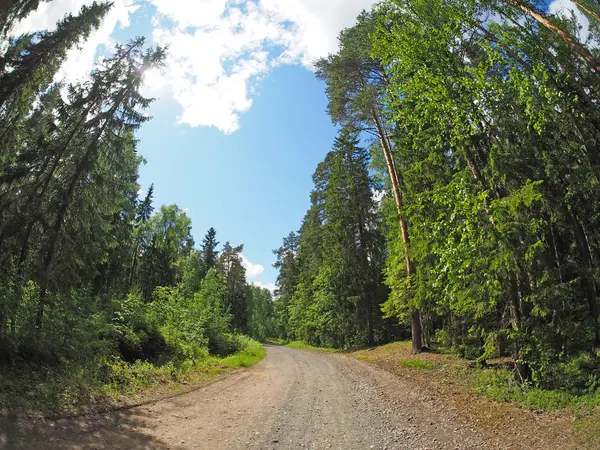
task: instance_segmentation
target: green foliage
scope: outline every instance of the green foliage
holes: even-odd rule
[[[284,241],[284,245],[275,252],[277,259],[275,266],[279,271],[277,282],[279,288],[274,310],[277,317],[277,324],[281,337],[303,341],[311,345],[341,348],[354,348],[384,341],[394,334],[393,324],[382,320],[379,304],[385,300],[386,290],[380,281],[384,258],[380,219],[373,193],[380,188],[369,172],[370,159],[367,151],[360,147],[356,133],[344,128],[335,142],[333,149],[318,167],[313,177],[315,188],[311,194],[311,205],[298,234],[292,233]]]
[[[526,2],[386,0],[359,16],[356,25],[341,32],[338,52],[316,62],[317,76],[326,83],[330,118],[343,129],[333,150],[316,169],[310,209],[297,236],[292,234],[276,252],[280,298],[274,303],[280,337],[300,339],[311,344],[343,347],[366,344],[359,324],[369,316],[365,293],[371,293],[387,318],[414,325],[413,332],[429,346],[436,345],[482,364],[499,356],[513,360],[515,389],[535,403],[540,390],[576,394],[597,389],[600,324],[598,297],[600,290],[600,213],[600,126],[598,60],[578,39],[577,23],[570,17],[555,16]],[[356,167],[344,151],[355,144],[348,139],[351,132],[361,132],[361,143],[371,144],[371,172]],[[382,180],[385,193],[380,205],[366,206],[367,190],[346,190],[364,177]],[[374,237],[370,265],[361,260],[355,224],[357,210]],[[579,5],[598,31],[597,5],[585,2]],[[560,402],[562,394],[548,394],[548,405]]]
[[[264,347],[259,342],[246,338],[240,337],[239,342],[241,350],[237,353],[222,359],[221,362],[230,368],[245,367],[249,367],[255,364],[263,358],[266,353]]]
[[[86,81],[68,85],[56,84],[53,79],[69,49],[89,36],[112,6],[98,3],[83,7],[78,16],[67,16],[51,31],[11,38],[0,56],[0,388],[11,390],[0,395],[1,406],[47,407],[61,411],[101,397],[103,392],[127,394],[180,379],[184,375],[200,371],[215,373],[229,367],[250,366],[264,355],[261,345],[238,333],[249,332],[264,340],[272,331],[272,297],[265,291],[248,286],[241,260],[241,247],[225,246],[220,259],[215,230],[211,227],[200,249],[194,249],[191,219],[175,204],[154,209],[152,185],[143,199],[139,197],[138,172],[143,160],[137,153],[135,133],[149,118],[145,111],[154,101],[139,94],[144,71],[163,65],[165,50],[159,47],[146,49],[143,37],[115,47],[113,54],[99,61]],[[0,37],[5,35],[10,20],[17,20],[39,5],[37,1],[14,1],[0,13]],[[17,382],[20,377],[30,384]]]
[[[276,326],[274,318],[274,309],[273,300],[271,292],[266,289],[255,286],[249,286],[247,301],[249,311],[248,324],[247,326],[248,334],[262,342],[264,342],[269,338],[276,335]]]

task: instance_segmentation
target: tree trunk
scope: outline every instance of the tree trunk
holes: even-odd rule
[[[398,176],[388,139],[374,106],[371,107],[372,118],[376,126],[379,139],[385,158],[391,180],[399,218],[402,238],[405,249],[405,260],[407,275],[410,279],[414,273],[414,267],[410,258],[409,247],[410,242],[408,230],[408,224],[403,215],[403,199]],[[422,350],[422,345],[420,313],[417,307],[412,311],[412,343],[413,353],[420,353]]]
[[[577,0],[572,0],[574,4],[575,3],[578,6],[587,14],[592,17],[597,21],[600,22],[600,16],[599,16],[594,12],[585,6]]]
[[[412,353],[415,354],[421,353],[423,349],[422,338],[422,329],[420,311],[417,309],[412,312],[411,319],[412,343]]]
[[[554,24],[548,18],[525,5],[518,0],[510,0],[511,3],[522,10],[528,15],[536,20],[540,24],[548,29],[558,36],[569,45],[569,47],[586,61],[591,69],[600,74],[600,62],[583,46],[571,35]]]

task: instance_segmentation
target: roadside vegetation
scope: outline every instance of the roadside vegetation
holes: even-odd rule
[[[474,390],[492,399],[538,409],[578,408],[589,412],[597,410],[600,396],[600,209],[600,56],[598,52],[599,4],[583,0],[575,8],[589,20],[591,33],[583,35],[573,15],[551,13],[543,2],[384,0],[359,16],[356,25],[340,33],[338,52],[316,62],[317,76],[325,83],[331,120],[341,128],[331,150],[314,171],[310,206],[297,232],[291,233],[276,252],[279,294],[275,302],[276,325],[281,337],[320,347],[359,348],[412,338],[408,355],[397,355],[394,365],[412,373],[445,375],[448,368],[459,369],[455,377],[467,379]],[[433,359],[428,349],[447,353],[471,366],[456,365]]]
[[[114,6],[110,3],[94,3],[61,20],[54,29],[21,36],[9,36],[10,24],[37,7],[39,2],[14,1],[0,13],[0,151],[0,409],[9,412],[71,412],[121,396],[139,394],[197,378],[204,379],[234,367],[251,365],[264,355],[261,345],[246,336],[262,339],[270,332],[271,292],[247,284],[241,253],[244,246],[220,245],[212,227],[198,247],[193,239],[191,219],[177,205],[154,206],[152,185],[144,193],[138,183],[139,166],[145,161],[136,151],[136,130],[150,119],[146,112],[153,100],[140,95],[144,71],[164,65],[165,48],[147,46],[141,37],[116,46],[111,54],[99,61],[87,80],[67,85],[53,80],[70,50],[88,37]]]

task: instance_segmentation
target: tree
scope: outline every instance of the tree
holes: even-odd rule
[[[272,295],[269,290],[252,285],[250,285],[247,290],[248,320],[247,330],[249,335],[263,342],[271,337],[276,337],[274,327],[275,325],[273,321],[274,316]]]
[[[311,195],[311,208],[306,216],[298,237],[294,233],[284,240],[284,246],[276,252],[278,259],[275,266],[279,269],[278,284],[280,288],[277,310],[289,333],[296,337],[318,344],[345,347],[372,345],[376,342],[375,331],[385,333],[379,305],[385,298],[385,291],[382,287],[381,272],[384,259],[383,238],[373,192],[379,188],[370,175],[368,167],[370,159],[366,150],[360,147],[356,134],[344,128],[336,140],[333,149],[318,167],[313,177],[315,188]]]
[[[277,334],[286,340],[288,336],[288,329],[289,315],[288,308],[293,297],[298,282],[300,268],[298,263],[299,239],[298,234],[292,232],[284,239],[281,247],[273,251],[276,257],[276,262],[272,265],[278,272],[276,283],[278,288],[275,293],[276,297],[274,307],[276,312],[275,315],[277,322]]]
[[[157,286],[175,286],[180,280],[182,275],[180,265],[192,252],[194,242],[191,233],[191,219],[176,205],[163,206],[149,221],[144,231],[144,245],[141,250],[142,254],[140,260],[140,286],[143,298],[149,300]]]
[[[23,125],[22,120],[29,111],[34,100],[50,86],[56,73],[64,60],[68,50],[82,40],[86,39],[92,30],[98,27],[102,19],[112,7],[109,3],[94,3],[90,6],[83,6],[78,16],[68,15],[58,23],[55,31],[45,31],[19,37],[10,44],[7,50],[0,58],[0,148],[2,156],[0,158],[0,172],[7,181],[25,175],[26,166],[21,163],[32,157],[31,153],[18,147],[19,131]],[[0,34],[2,25],[0,14]]]
[[[153,200],[154,186],[155,185],[151,184],[143,201],[138,205],[135,219],[135,223],[133,253],[128,286],[129,290],[132,288],[135,274],[136,274],[137,264],[141,247],[143,244],[143,240],[148,234],[145,225],[151,217],[154,208],[152,204]]]
[[[206,272],[212,268],[216,266],[219,257],[219,253],[216,249],[219,243],[216,239],[216,231],[212,226],[207,232],[202,242],[201,252],[203,265]]]
[[[363,12],[359,17],[357,25],[342,32],[339,39],[339,50],[337,54],[318,60],[316,64],[317,77],[326,81],[329,101],[328,111],[334,122],[349,126],[353,129],[374,133],[378,140],[384,155],[396,204],[399,223],[404,246],[403,250],[405,261],[406,275],[409,279],[415,271],[410,256],[410,241],[407,221],[405,217],[401,180],[394,157],[391,135],[394,132],[387,128],[383,108],[384,101],[382,97],[386,90],[390,80],[382,63],[371,55],[371,43],[369,35],[374,29],[373,15]],[[413,347],[413,353],[422,351],[421,323],[418,305],[414,306],[411,316]]]
[[[14,24],[23,19],[31,12],[37,10],[41,0],[5,0],[0,8],[0,39],[5,38]]]
[[[243,251],[243,245],[232,247],[229,242],[225,242],[217,264],[217,270],[224,279],[228,290],[224,303],[226,308],[233,317],[232,322],[232,329],[241,332],[247,331],[248,319],[247,290],[246,271],[242,264],[241,252]]]

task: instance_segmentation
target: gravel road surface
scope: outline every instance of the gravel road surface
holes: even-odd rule
[[[144,406],[100,416],[52,421],[28,421],[16,419],[0,433],[0,448],[31,449],[240,449],[480,449],[501,447],[495,439],[491,440],[457,419],[452,409],[439,401],[416,392],[410,382],[368,364],[340,355],[268,345],[266,358],[253,368],[237,372],[225,379],[190,393]]]

